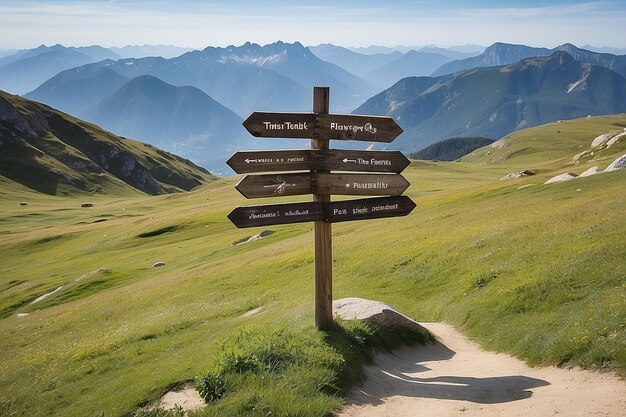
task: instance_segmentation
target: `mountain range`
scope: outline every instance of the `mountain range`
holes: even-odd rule
[[[277,42],[263,46],[249,42],[240,46],[214,47],[191,51],[172,58],[155,57],[106,59],[66,69],[51,77],[25,96],[100,125],[113,133],[139,139],[179,154],[215,171],[224,172],[224,160],[237,149],[254,148],[301,147],[301,142],[287,139],[257,140],[243,131],[240,120],[253,111],[307,112],[311,110],[311,86],[326,85],[331,89],[331,111],[335,113],[359,113],[392,116],[406,131],[399,139],[386,147],[411,152],[441,139],[463,136],[485,136],[495,139],[514,130],[541,123],[591,114],[609,114],[623,111],[625,99],[623,88],[626,56],[592,52],[567,43],[553,49],[495,43],[476,56],[451,61],[454,55],[470,53],[429,46],[403,53],[393,49],[367,54],[330,44],[305,48],[302,44]],[[55,60],[52,51],[74,56],[88,52],[101,58],[112,52],[100,47],[69,48],[58,46],[18,52],[4,59],[2,68],[35,58]],[[343,141],[341,146],[351,148],[367,146]],[[426,76],[430,74],[448,73],[440,76]]]
[[[122,47],[113,47],[107,48],[123,58],[134,58],[151,57],[159,56],[165,58],[171,58],[182,55],[182,54],[193,50],[193,48],[186,48],[170,45],[151,45],[146,44],[142,45],[129,45]]]
[[[32,90],[61,71],[82,65],[107,59],[120,59],[119,55],[105,48],[98,46],[70,48],[59,45],[49,46],[42,45],[37,48],[19,51],[14,54],[0,59],[0,89],[18,94],[22,94]]]
[[[411,77],[403,79],[390,88],[373,97],[354,111],[354,113],[392,116],[406,131],[392,144],[395,149],[411,152],[445,138],[465,136],[479,136],[498,138],[515,130],[557,120],[601,114],[612,114],[626,112],[626,78],[606,68],[576,61],[567,52],[557,51],[548,56],[533,57],[505,66],[471,69],[440,77]]]
[[[432,73],[432,76],[439,76],[449,74],[463,70],[480,67],[486,67],[504,65],[508,65],[526,58],[541,56],[546,56],[556,51],[564,51],[574,57],[577,61],[601,66],[613,70],[626,78],[626,55],[615,55],[607,53],[600,53],[582,49],[568,43],[558,46],[553,49],[531,47],[524,45],[519,45],[500,43],[494,43],[481,54],[477,56],[459,60],[452,61],[445,64]]]
[[[200,165],[215,168],[221,166],[220,162],[224,160],[238,148],[237,139],[245,137],[241,117],[219,103],[195,87],[175,87],[152,76],[146,75],[137,77],[127,82],[113,94],[103,99],[94,107],[82,114],[81,118],[94,123],[116,134],[140,140],[193,160]]]
[[[205,170],[182,158],[142,143],[118,137],[96,126],[77,119],[44,105],[0,91],[0,175],[34,190],[51,195],[62,195],[86,193],[100,193],[114,195],[123,195],[139,191],[153,195],[192,189],[214,178]]]
[[[344,68],[374,85],[386,88],[403,78],[410,76],[416,76],[429,75],[444,64],[453,60],[477,55],[481,52],[461,52],[454,50],[429,46],[416,49],[404,48],[404,52],[391,49],[381,49],[386,52],[370,53],[360,53],[350,49],[330,44],[321,44],[317,46],[310,46],[309,49],[319,58]]]
[[[289,44],[278,42],[264,46],[248,43],[238,47],[230,46],[226,48],[208,47],[201,51],[192,51],[171,59],[155,57],[121,59],[116,61],[108,60],[76,68],[74,72],[64,73],[50,79],[46,85],[26,95],[31,99],[54,103],[70,110],[74,97],[59,98],[63,94],[57,84],[63,83],[70,90],[76,90],[72,84],[82,79],[81,72],[95,74],[100,70],[107,68],[129,79],[142,75],[152,75],[172,85],[197,87],[216,100],[241,116],[246,116],[254,110],[278,111],[306,111],[311,109],[311,85],[328,85],[333,91],[333,105],[335,111],[348,112],[364,101],[376,91],[375,87],[338,66],[319,59],[299,43]],[[102,99],[101,95],[90,99],[92,103]],[[112,88],[108,93],[114,93]]]

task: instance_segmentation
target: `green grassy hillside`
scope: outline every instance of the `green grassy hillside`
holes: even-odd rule
[[[106,195],[160,194],[191,189],[215,178],[205,170],[184,159],[146,144],[119,137],[98,127],[41,104],[0,91],[0,175],[34,190],[51,195],[101,194]]]
[[[158,196],[94,197],[92,208],[80,208],[81,199],[46,196],[23,189],[8,189],[6,180],[0,181],[0,395],[0,414],[10,416],[120,416],[161,395],[172,384],[204,374],[221,352],[216,342],[252,326],[283,326],[313,332],[313,242],[312,223],[238,230],[225,217],[237,205],[296,200],[292,198],[247,201],[234,190],[237,178],[219,179],[192,192]],[[624,139],[590,159],[571,166],[573,156],[589,147],[595,137],[626,125],[626,115],[569,121],[520,132],[505,139],[508,148],[481,148],[460,162],[413,162],[404,175],[412,184],[407,193],[418,205],[409,217],[333,224],[334,298],[355,296],[385,301],[418,320],[444,320],[454,323],[487,348],[509,352],[534,364],[560,364],[614,370],[626,376],[626,200],[626,169],[544,186],[545,179],[569,170],[580,171],[593,164],[603,167],[624,152]],[[499,178],[520,168],[538,170],[535,176],[506,181]],[[267,228],[276,233],[248,244],[232,245]],[[37,297],[55,291],[36,303]]]

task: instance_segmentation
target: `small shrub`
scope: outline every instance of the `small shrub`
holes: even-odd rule
[[[222,398],[226,391],[225,383],[223,374],[220,372],[209,372],[198,380],[196,387],[200,395],[207,403],[214,402]]]

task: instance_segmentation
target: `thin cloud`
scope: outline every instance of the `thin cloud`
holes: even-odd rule
[[[445,7],[446,2],[388,2],[379,7],[373,1],[335,2],[320,0],[320,4],[305,2],[293,4],[244,1],[218,2],[180,2],[121,0],[83,2],[4,1],[0,3],[0,48],[31,47],[42,43],[85,44],[99,44],[107,46],[143,43],[159,43],[202,48],[210,45],[223,46],[251,41],[259,43],[297,40],[309,45],[327,42],[348,46],[387,45],[460,44],[469,42],[487,45],[497,41],[548,46],[566,42],[599,44],[626,47],[626,6],[610,1],[545,6],[520,7],[472,8],[455,1],[455,7]]]

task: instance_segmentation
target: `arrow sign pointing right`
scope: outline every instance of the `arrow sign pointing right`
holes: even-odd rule
[[[401,174],[348,174],[340,173],[336,174],[326,173],[307,172],[303,173],[293,173],[250,175],[246,176],[236,185],[236,189],[247,198],[275,197],[311,194],[334,195],[400,195],[409,187],[409,183]]]
[[[341,201],[328,203],[324,208],[324,221],[332,223],[355,220],[362,220],[391,217],[407,216],[417,205],[407,196],[394,196],[392,197],[383,197],[354,200]]]

